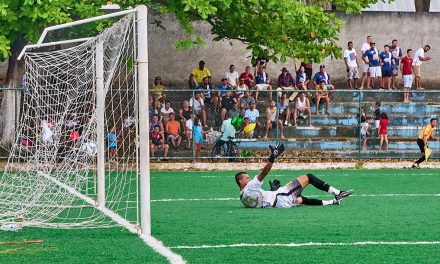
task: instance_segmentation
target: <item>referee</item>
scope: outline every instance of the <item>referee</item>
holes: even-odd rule
[[[427,142],[428,144],[428,140],[438,141],[438,138],[434,137],[433,135],[435,128],[437,124],[437,119],[433,117],[430,121],[430,124],[426,125],[421,132],[418,137],[417,142],[418,145],[422,154],[422,157],[417,160],[412,166],[411,168],[414,169],[420,169],[420,168],[419,164],[426,160],[425,153],[426,148],[428,147]]]

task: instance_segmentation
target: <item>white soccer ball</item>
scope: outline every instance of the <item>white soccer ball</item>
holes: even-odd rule
[[[84,142],[82,149],[83,147],[83,149],[89,157],[90,156],[95,156],[97,153],[97,145],[95,143],[91,142],[86,142],[85,144]]]

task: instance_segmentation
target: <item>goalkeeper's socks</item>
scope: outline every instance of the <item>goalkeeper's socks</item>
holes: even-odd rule
[[[335,199],[330,199],[332,200],[322,200],[322,204],[323,206],[332,205],[339,205],[340,202]]]
[[[340,194],[341,192],[341,191],[331,186],[329,186],[329,188],[327,192],[336,196]]]

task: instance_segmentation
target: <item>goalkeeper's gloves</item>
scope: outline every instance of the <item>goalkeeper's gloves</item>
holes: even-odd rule
[[[275,146],[271,145],[269,147],[271,151],[271,154],[269,158],[268,157],[268,161],[273,163],[277,157],[281,155],[284,152],[285,148],[284,144],[280,143],[277,143]]]
[[[269,181],[270,189],[270,191],[275,191],[279,189],[281,185],[279,180],[275,179],[273,182]]]

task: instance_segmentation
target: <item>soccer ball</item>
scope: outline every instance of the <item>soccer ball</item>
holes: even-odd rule
[[[97,153],[97,145],[95,143],[91,142],[87,142],[83,144],[82,149],[88,156],[95,156]]]

